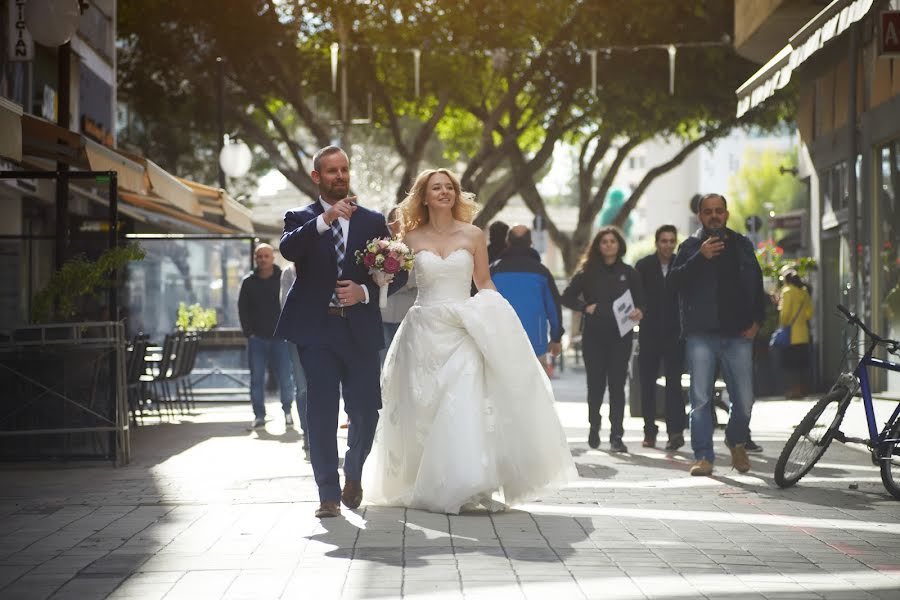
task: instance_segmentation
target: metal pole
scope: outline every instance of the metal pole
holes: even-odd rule
[[[56,197],[56,234],[55,265],[57,269],[61,268],[67,257],[69,229],[69,213],[68,202],[69,183],[68,178],[69,164],[62,162],[57,162]],[[57,66],[57,106],[57,125],[65,129],[70,129],[70,105],[71,47],[70,42],[58,47]],[[59,140],[60,144],[65,141]]]
[[[849,90],[847,128],[849,157],[848,158],[848,238],[850,249],[850,279],[851,283],[850,300],[855,311],[860,312],[858,289],[859,263],[858,248],[859,244],[858,229],[858,207],[856,161],[858,141],[857,122],[857,100],[858,70],[857,66],[858,30],[857,25],[851,25],[849,32]]]
[[[116,248],[118,240],[118,206],[117,183],[117,172],[111,171],[109,177],[109,204],[108,208],[109,222],[109,231],[108,240],[110,249]],[[108,300],[110,317],[111,321],[119,321],[118,306],[118,292],[119,286],[120,274],[117,270],[113,275],[114,284],[110,287]]]
[[[216,57],[217,83],[217,146],[215,159],[218,167],[218,178],[219,184],[222,189],[226,189],[226,178],[219,159],[224,145],[224,60],[220,57]]]

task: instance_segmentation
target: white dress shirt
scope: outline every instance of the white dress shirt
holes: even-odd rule
[[[345,250],[347,246],[347,241],[349,238],[349,220],[343,217],[338,217],[338,221],[341,227],[344,240]],[[331,231],[331,227],[324,221],[324,213],[318,216],[316,224],[318,233],[321,234]],[[365,297],[361,303],[368,304],[369,300],[369,293],[368,289],[364,284],[362,287]],[[318,201],[326,212],[331,206],[320,197]]]

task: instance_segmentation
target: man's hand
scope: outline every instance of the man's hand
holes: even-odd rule
[[[324,220],[326,225],[331,226],[335,219],[342,217],[349,220],[354,211],[357,209],[356,200],[356,196],[345,198],[336,202],[327,209],[323,215]]]
[[[628,319],[635,321],[639,321],[643,319],[643,314],[640,309],[634,308],[628,315]]]
[[[743,331],[741,335],[746,339],[753,340],[756,336],[759,331],[760,327],[759,323],[754,323],[751,327]]]
[[[336,284],[335,292],[342,307],[348,307],[364,301],[365,295],[362,286],[351,280],[338,280]]]
[[[593,315],[596,309],[597,305],[596,302],[595,304],[591,304],[586,306],[584,310],[585,313]]]
[[[707,259],[711,259],[719,255],[724,250],[725,244],[721,238],[717,237],[709,237],[703,243],[700,248],[700,253]]]
[[[561,351],[561,342],[550,342],[548,346],[548,350],[551,355],[555,357],[560,355]]]
[[[399,236],[402,226],[400,219],[398,219],[388,223],[387,225],[392,236],[395,237]]]

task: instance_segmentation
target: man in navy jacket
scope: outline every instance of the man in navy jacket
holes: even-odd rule
[[[307,419],[310,457],[321,502],[315,516],[322,518],[340,516],[340,501],[350,508],[357,508],[362,500],[361,480],[363,464],[371,449],[381,404],[379,351],[384,345],[377,287],[367,269],[356,262],[355,255],[370,239],[391,237],[383,215],[359,206],[349,194],[350,184],[349,159],[342,149],[331,145],[318,151],[313,159],[312,179],[319,186],[320,196],[317,202],[287,212],[280,247],[282,257],[296,264],[297,278],[287,295],[275,334],[297,344],[307,383],[308,398]],[[336,430],[341,394],[349,417],[348,446],[344,461],[345,483],[342,491],[338,471]],[[405,284],[407,273],[400,272],[391,286],[392,291]]]
[[[665,390],[665,416],[668,439],[666,450],[677,450],[684,445],[685,411],[681,383],[684,359],[683,343],[680,337],[678,299],[669,275],[677,242],[677,229],[672,225],[663,225],[656,230],[655,237],[656,252],[637,261],[635,268],[641,276],[646,306],[639,330],[639,355],[642,411],[644,420],[644,436],[643,447],[655,447],[658,429],[655,423],[657,385],[656,380],[662,362],[666,381]]]
[[[682,335],[685,339],[688,366],[691,377],[690,392],[691,411],[690,416],[691,440],[696,462],[690,468],[691,475],[707,476],[712,473],[714,460],[712,413],[710,409],[717,364],[720,364],[732,404],[725,438],[732,455],[732,466],[741,473],[751,468],[746,452],[753,401],[753,341],[764,319],[766,297],[763,287],[761,270],[752,244],[748,238],[726,227],[729,214],[725,198],[719,194],[705,194],[698,203],[698,215],[702,227],[681,244],[669,274],[678,292]]]
[[[491,277],[498,291],[513,307],[521,321],[536,354],[549,370],[548,363],[543,360],[548,351],[555,357],[560,353],[563,330],[562,324],[560,295],[552,275],[546,267],[541,264],[539,255],[532,247],[531,231],[525,225],[516,225],[510,229],[507,239],[507,248],[491,266]]]

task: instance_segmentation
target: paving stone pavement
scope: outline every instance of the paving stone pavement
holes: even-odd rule
[[[782,491],[772,483],[772,467],[792,425],[799,421],[811,402],[758,401],[753,418],[754,439],[765,447],[763,455],[752,455],[754,470],[742,476],[731,469],[720,431],[716,436],[720,459],[712,478],[688,477],[689,453],[640,448],[642,421],[628,418],[626,439],[632,453],[617,456],[585,445],[584,372],[575,367],[554,381],[558,411],[566,428],[580,477],[569,486],[505,513],[471,513],[458,516],[368,506],[322,522],[314,518],[316,490],[296,432],[285,428],[275,401],[269,407],[275,417],[263,431],[247,432],[248,405],[207,405],[173,423],[150,424],[133,431],[133,464],[117,469],[104,465],[19,465],[0,468],[0,599],[295,599],[419,598],[690,599],[900,599],[900,505],[882,489],[879,473],[865,452],[835,444],[800,486]],[[853,405],[846,424],[851,430],[862,425],[861,407]]]

